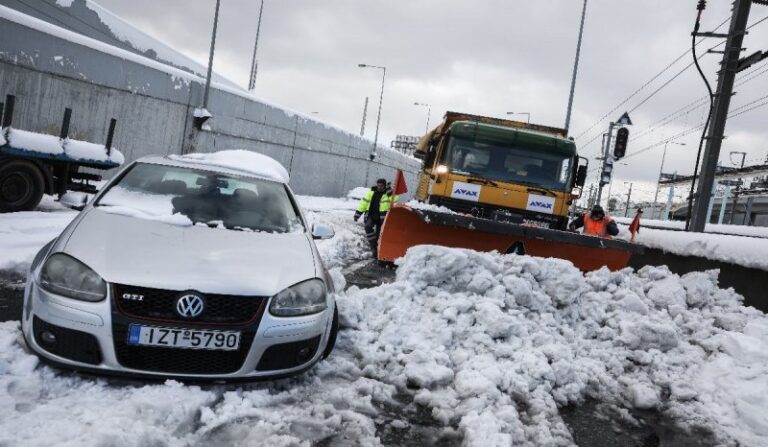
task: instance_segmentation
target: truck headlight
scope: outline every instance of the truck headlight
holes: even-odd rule
[[[297,316],[313,314],[325,310],[327,306],[326,300],[327,292],[326,287],[322,280],[316,278],[308,280],[287,288],[274,296],[272,298],[269,310],[272,315],[279,316]]]
[[[72,257],[62,253],[57,253],[49,257],[41,271],[39,281],[41,287],[48,292],[83,301],[95,302],[103,300],[106,296],[106,283],[102,278],[86,265]]]

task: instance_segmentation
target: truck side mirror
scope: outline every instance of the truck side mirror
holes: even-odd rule
[[[88,201],[88,195],[84,193],[80,192],[75,192],[71,191],[67,192],[61,196],[59,201],[62,205],[74,210],[81,211],[84,209]]]
[[[585,184],[587,176],[587,166],[585,165],[580,165],[577,170],[575,182],[576,186],[583,187]]]

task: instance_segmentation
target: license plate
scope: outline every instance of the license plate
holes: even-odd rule
[[[199,330],[155,327],[136,325],[129,325],[128,345],[136,345],[155,346],[190,349],[216,350],[231,351],[239,349],[241,331]]]

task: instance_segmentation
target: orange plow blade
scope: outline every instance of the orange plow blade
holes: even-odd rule
[[[603,239],[570,232],[532,227],[512,223],[495,221],[458,214],[452,214],[423,209],[410,208],[406,205],[397,205],[388,212],[382,228],[378,252],[380,260],[392,261],[405,255],[408,248],[418,245],[434,245],[504,253],[524,254],[541,257],[552,257],[566,259],[583,271],[591,271],[606,266],[613,271],[626,267],[632,253],[642,253],[642,247],[624,241]]]

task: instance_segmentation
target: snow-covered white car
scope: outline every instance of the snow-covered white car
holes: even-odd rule
[[[40,251],[31,265],[25,292],[22,328],[27,345],[40,357],[59,366],[105,374],[223,380],[283,377],[298,374],[329,355],[335,343],[338,321],[332,282],[322,263],[313,239],[332,238],[333,229],[316,225],[310,230],[288,185],[288,173],[276,160],[249,151],[225,151],[216,153],[143,158],[127,166],[89,202],[72,192],[61,201],[82,211],[63,232]]]

